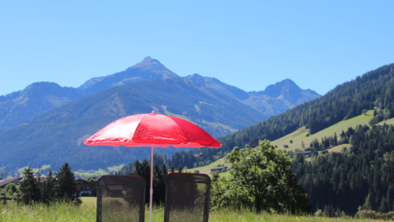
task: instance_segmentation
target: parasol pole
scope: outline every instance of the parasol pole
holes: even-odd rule
[[[153,152],[154,148],[152,144],[151,149],[151,165],[150,169],[151,167],[150,182],[150,212],[149,210],[150,214],[150,222],[152,222],[152,205],[153,189]]]

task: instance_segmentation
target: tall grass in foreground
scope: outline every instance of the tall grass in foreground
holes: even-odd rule
[[[95,204],[92,202],[85,202],[79,207],[69,203],[59,203],[48,206],[41,204],[37,204],[31,207],[29,206],[18,206],[11,201],[5,206],[0,206],[0,222],[27,221],[32,222],[36,221],[57,222],[63,221],[74,222],[83,222],[87,221],[92,222],[96,221],[96,215]],[[307,222],[312,221],[334,221],[339,222],[352,220],[356,222],[373,221],[383,221],[381,220],[360,219],[344,218],[330,218],[307,216],[280,215],[265,213],[257,214],[246,209],[238,211],[228,211],[226,210],[210,212],[210,222],[240,222],[263,221],[277,221],[286,222],[303,221]],[[162,207],[154,207],[153,212],[153,222],[163,222],[164,218],[164,208]],[[148,208],[145,211],[145,221],[149,221],[149,213]]]

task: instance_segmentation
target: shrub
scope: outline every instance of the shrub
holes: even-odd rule
[[[363,210],[359,211],[355,214],[355,218],[366,219],[373,219],[386,220],[390,220],[394,219],[393,215],[390,212],[388,213],[377,212],[372,210]]]

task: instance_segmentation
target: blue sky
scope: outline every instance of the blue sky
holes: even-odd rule
[[[269,85],[287,78],[294,80],[302,89],[310,88],[323,95],[337,85],[377,68],[394,62],[394,1],[213,1],[58,1],[0,1],[0,96],[23,89],[33,82],[44,81],[56,82],[62,86],[77,87],[92,77],[109,75],[127,68],[139,62],[147,56],[157,59],[168,68],[183,77],[195,73],[205,76],[213,77],[247,91],[260,91]]]

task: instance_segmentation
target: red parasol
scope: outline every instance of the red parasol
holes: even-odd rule
[[[153,191],[152,187],[153,181],[153,147],[159,147],[166,148],[170,146],[177,147],[195,147],[199,148],[204,147],[209,147],[220,148],[221,144],[206,132],[194,124],[182,119],[170,116],[152,113],[150,114],[140,114],[124,117],[113,122],[108,125],[83,142],[87,145],[97,145],[118,146],[122,145],[126,147],[132,147],[151,146],[151,156],[150,211],[150,222],[152,218],[152,199]]]

